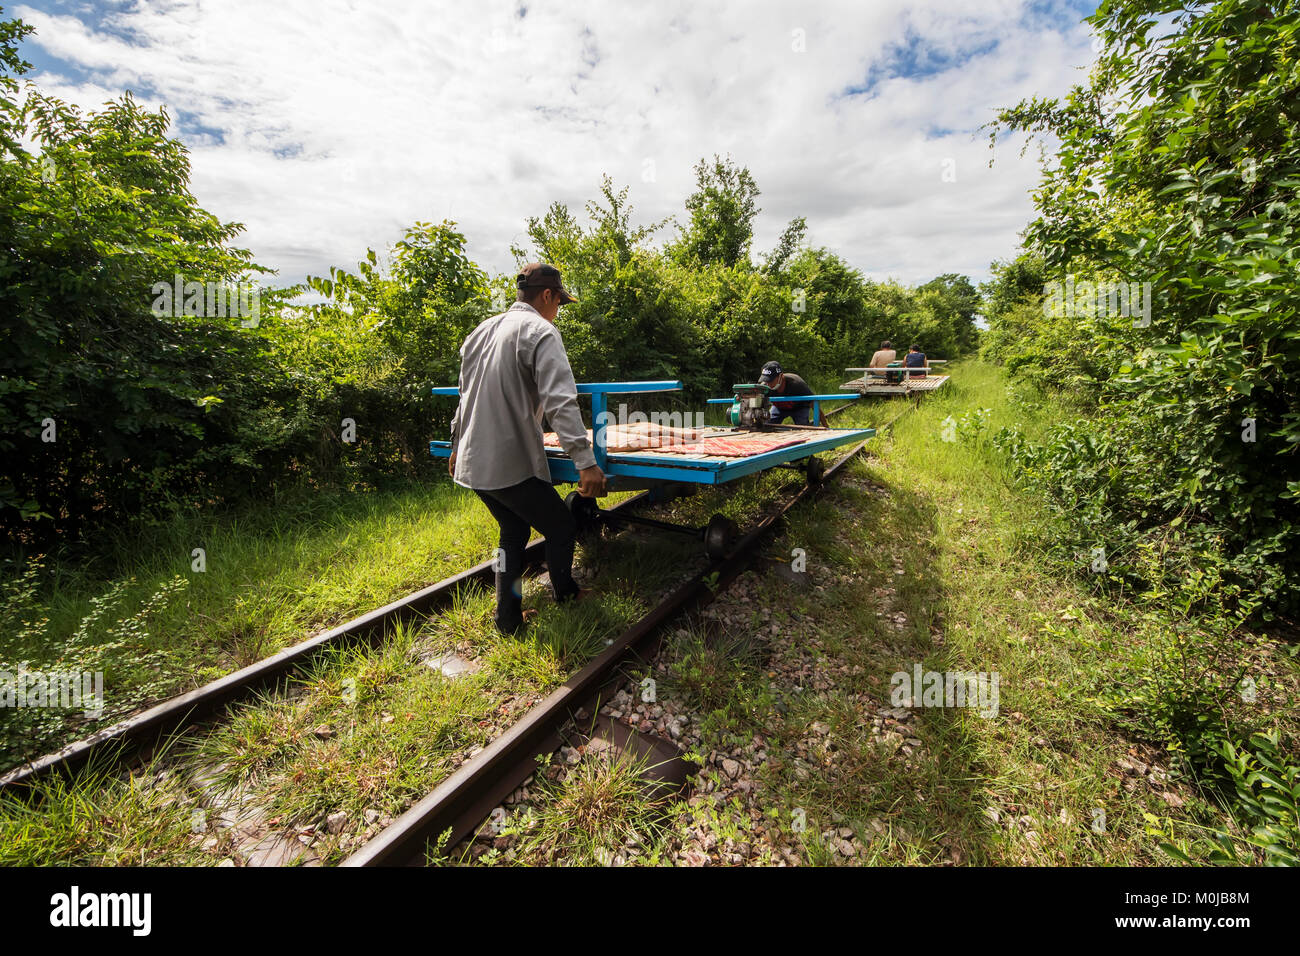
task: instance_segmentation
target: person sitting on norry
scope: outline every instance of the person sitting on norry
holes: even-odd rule
[[[904,366],[909,369],[914,370],[909,372],[909,377],[925,377],[929,366],[928,358],[925,353],[921,351],[919,345],[913,343],[904,359]]]
[[[884,368],[888,367],[890,363],[897,361],[897,354],[889,340],[886,340],[881,342],[881,348],[874,353],[868,367],[873,369],[878,368]]]
[[[794,373],[785,373],[778,362],[770,361],[763,368],[758,382],[768,386],[771,395],[800,396],[813,395],[813,391],[801,377]],[[778,424],[789,416],[796,425],[810,425],[811,402],[773,402],[769,412],[769,423]]]
[[[868,367],[869,369],[886,368],[897,361],[897,354],[889,340],[884,340],[881,344],[881,348],[874,353]],[[897,384],[901,379],[901,373],[885,373],[884,380],[886,384]]]

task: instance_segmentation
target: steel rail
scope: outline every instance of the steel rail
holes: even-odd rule
[[[393,625],[409,622],[450,606],[457,589],[472,582],[494,585],[493,560],[488,560],[208,683],[113,724],[51,753],[12,768],[0,777],[0,793],[28,788],[51,773],[70,775],[96,757],[119,760],[197,724],[232,703],[300,671],[326,649],[349,646],[379,638]],[[525,549],[525,572],[536,570],[544,561],[544,541],[540,538]],[[648,495],[642,492],[606,510],[615,511],[644,502]]]
[[[0,793],[26,789],[53,772],[70,775],[97,757],[111,755],[118,761],[212,716],[222,708],[299,672],[327,648],[348,646],[381,636],[386,629],[449,606],[457,589],[473,581],[491,586],[494,574],[491,561],[484,561],[466,570],[224,676],[115,723],[54,752],[13,767],[0,776]],[[544,560],[544,542],[539,540],[529,545],[525,553],[525,571],[535,570]],[[606,510],[615,511],[646,502],[648,495],[642,492]],[[849,402],[823,413],[828,418],[857,403]],[[861,450],[862,442],[846,458]]]
[[[672,592],[644,617],[632,625],[576,674],[377,835],[339,865],[349,867],[420,865],[427,848],[450,830],[446,846],[454,846],[473,831],[503,799],[536,770],[536,757],[554,751],[561,743],[565,727],[581,709],[594,712],[596,701],[621,681],[620,667],[651,656],[647,645],[665,623],[690,610],[708,605],[717,593],[749,567],[758,546],[793,507],[817,494],[821,487],[867,445],[864,439],[827,469],[820,483],[805,484],[776,511],[767,515],[737,543],[730,555],[714,562]]]

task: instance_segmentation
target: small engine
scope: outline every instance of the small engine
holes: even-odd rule
[[[744,428],[763,428],[769,424],[770,406],[770,387],[762,384],[738,384],[733,387],[735,400],[731,408],[730,418],[732,425]]]

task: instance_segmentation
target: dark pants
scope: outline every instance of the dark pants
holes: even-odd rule
[[[785,412],[773,405],[769,412],[769,421],[773,424],[780,424],[786,417],[790,417],[794,425],[810,425],[811,403],[791,403],[792,407],[790,412]]]
[[[578,594],[579,588],[571,575],[576,531],[575,521],[554,487],[533,476],[521,483],[504,489],[475,490],[500,526],[499,545],[504,557],[504,565],[498,563],[496,575],[496,626],[504,633],[516,633],[522,626],[522,587],[520,581],[523,569],[524,551],[532,528],[536,528],[544,537],[546,558],[552,590],[558,604]]]

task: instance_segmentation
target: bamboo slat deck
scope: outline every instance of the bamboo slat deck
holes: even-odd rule
[[[615,458],[621,454],[662,457],[665,461],[713,463],[733,461],[738,458],[762,453],[777,448],[793,447],[810,441],[824,439],[827,435],[826,429],[785,429],[766,431],[743,431],[731,428],[713,427],[673,430],[684,433],[686,437],[664,436],[657,445],[655,435],[635,436],[639,441],[628,440],[632,437],[622,430],[628,426],[610,426],[606,449],[611,457]],[[737,447],[734,454],[699,454],[688,451],[693,445],[712,439],[726,439]],[[555,434],[549,432],[544,435],[547,452],[560,452],[560,444]]]
[[[861,378],[853,379],[840,385],[841,389],[855,391],[863,395],[896,395],[931,392],[943,386],[950,379],[949,375],[927,375],[923,377],[906,377],[899,383],[886,383],[884,372],[900,372],[905,370],[899,369],[887,370],[873,370],[883,374],[865,375]],[[858,369],[847,369],[852,372]]]

